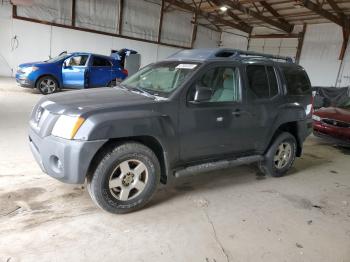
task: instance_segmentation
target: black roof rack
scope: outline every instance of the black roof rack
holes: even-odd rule
[[[245,57],[256,58],[263,58],[279,60],[283,60],[289,63],[293,63],[293,59],[290,57],[260,53],[251,51],[246,51],[237,49],[225,48],[218,48],[214,49],[197,49],[183,50],[178,52],[174,54],[167,59],[171,60],[175,59],[182,60],[187,60],[189,59],[203,61],[210,59],[222,58],[237,59],[241,59]]]
[[[244,56],[248,57],[252,57],[259,58],[257,57],[266,58],[279,60],[283,60],[290,63],[293,63],[293,59],[290,57],[276,55],[268,54],[261,53],[252,51],[247,51],[235,49],[221,49],[223,50],[219,50],[216,54],[215,53],[216,57],[231,57],[235,58]]]

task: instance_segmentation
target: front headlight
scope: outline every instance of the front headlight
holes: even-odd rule
[[[316,121],[321,121],[321,117],[320,117],[316,115],[312,115],[312,119]]]
[[[39,68],[35,66],[33,66],[29,67],[21,68],[21,71],[27,74],[28,74],[35,71],[39,69]]]
[[[77,132],[86,119],[77,116],[73,116],[61,115],[55,124],[51,133],[54,137],[55,136],[67,139],[74,139],[75,136]]]

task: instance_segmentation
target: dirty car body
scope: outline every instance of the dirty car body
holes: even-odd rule
[[[32,152],[44,172],[65,183],[83,183],[87,179],[89,186],[89,191],[96,204],[109,212],[120,213],[131,211],[142,207],[153,193],[158,180],[165,184],[175,178],[227,167],[256,162],[263,172],[277,176],[284,174],[292,164],[294,157],[301,155],[303,142],[312,131],[311,108],[311,92],[309,79],[302,68],[285,58],[286,62],[277,62],[271,58],[284,59],[229,49],[199,49],[182,51],[163,61],[149,65],[116,87],[77,91],[66,94],[55,94],[42,98],[34,108],[30,120],[29,140]]]

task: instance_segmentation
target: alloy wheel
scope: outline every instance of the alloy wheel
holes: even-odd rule
[[[54,80],[50,79],[44,79],[40,82],[39,87],[42,91],[43,93],[48,94],[54,93],[56,89],[56,84]]]
[[[148,177],[148,172],[147,168],[144,163],[138,160],[134,159],[130,159],[122,162],[115,168],[111,174],[109,181],[109,189],[111,194],[117,199],[121,201],[126,201],[134,198],[141,194],[145,187],[147,183]]]
[[[279,169],[283,169],[290,161],[292,154],[292,148],[291,144],[287,142],[282,142],[278,147],[274,157],[274,163],[276,168]]]

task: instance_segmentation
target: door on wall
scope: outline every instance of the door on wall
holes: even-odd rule
[[[285,56],[287,56],[295,58],[296,56],[298,44],[298,39],[296,38],[276,38],[272,39],[262,38],[252,38],[249,43],[248,50],[262,53],[278,55]]]
[[[63,85],[64,87],[73,88],[83,88],[86,86],[87,82],[86,83],[87,65],[89,55],[75,55],[71,57],[64,61],[62,68],[62,79]]]

